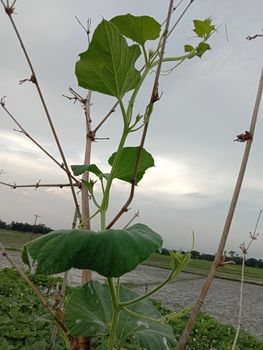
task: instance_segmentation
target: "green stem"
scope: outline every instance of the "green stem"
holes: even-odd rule
[[[152,67],[149,65],[147,65],[144,70],[140,81],[136,87],[133,92],[130,100],[129,103],[127,111],[127,119],[129,123],[129,125],[132,117],[133,108],[135,101],[135,100],[140,89],[144,81]]]
[[[119,304],[117,296],[116,289],[113,282],[112,278],[107,278],[107,280],[111,297],[112,302],[113,312],[112,319],[111,328],[108,345],[108,350],[113,350],[114,348],[115,341],[117,330],[118,321],[120,312]]]
[[[122,151],[124,147],[125,142],[129,132],[128,128],[125,125],[124,127],[122,135],[119,145],[119,146],[117,151],[113,162],[111,171],[107,180],[107,184],[106,185],[105,190],[100,208],[101,214],[101,231],[105,230],[106,226],[106,213],[108,208],[109,202],[109,196],[112,183],[113,180],[116,172],[117,167],[121,157]]]
[[[137,312],[132,311],[125,307],[124,306],[124,310],[131,315],[137,318],[140,318],[144,320],[160,324],[162,319],[163,318],[159,319],[155,319],[151,317],[148,317],[144,315],[136,313]]]
[[[121,302],[120,301],[119,306],[123,308],[123,307],[127,307],[127,306],[135,304],[147,298],[151,295],[155,293],[163,287],[168,283],[170,282],[170,281],[174,276],[174,274],[176,270],[176,268],[174,268],[170,273],[168,277],[161,283],[155,288],[147,293],[139,297],[129,301],[125,302]]]

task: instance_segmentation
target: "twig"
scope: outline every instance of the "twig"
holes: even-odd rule
[[[246,39],[248,40],[252,40],[257,38],[258,37],[263,37],[263,34],[256,34],[252,36],[247,36]],[[262,30],[263,32],[263,29]]]
[[[107,229],[111,228],[115,223],[127,209],[132,200],[134,196],[136,182],[136,178],[139,166],[140,159],[143,148],[145,142],[149,124],[151,113],[152,115],[153,107],[154,103],[159,100],[158,88],[159,80],[161,72],[162,62],[166,45],[167,37],[169,30],[170,21],[173,10],[173,0],[170,1],[165,28],[163,35],[163,38],[159,57],[159,61],[158,63],[151,95],[150,101],[146,109],[145,118],[145,122],[142,135],[140,144],[138,150],[132,177],[131,178],[131,185],[130,194],[127,201],[121,209],[109,224],[108,223]]]
[[[190,0],[190,1],[186,7],[183,11],[181,15],[179,17],[175,23],[171,28],[168,33],[167,38],[167,40],[177,26],[188,10],[192,4],[195,0]]]
[[[128,226],[129,228],[129,225],[137,218],[135,217],[139,217],[139,210],[138,210],[129,221],[123,228],[124,231]]]
[[[242,251],[242,262],[241,279],[240,290],[239,309],[238,320],[238,324],[235,336],[231,350],[235,350],[238,338],[242,324],[243,305],[243,295],[244,281],[244,277],[246,254]]]
[[[106,115],[101,121],[94,129],[93,131],[95,135],[99,129],[106,121],[110,116],[111,114],[115,112],[116,108],[118,105],[118,100],[109,111]]]
[[[21,47],[26,59],[31,71],[31,76],[30,81],[32,81],[36,87],[41,101],[42,106],[45,112],[46,116],[57,146],[63,162],[64,167],[65,167],[68,178],[71,185],[71,190],[73,198],[74,203],[78,214],[78,217],[81,218],[81,214],[75,190],[73,184],[71,176],[69,175],[70,171],[60,142],[55,128],[45,100],[36,75],[33,65],[29,56],[17,27],[13,19],[12,15],[14,11],[14,2],[10,7],[8,1],[6,5],[2,0],[1,1],[5,9],[5,11],[9,18],[15,32]]]
[[[84,165],[89,165],[91,157],[91,152],[93,137],[90,137],[90,135],[93,135],[91,128],[90,108],[91,100],[91,96],[92,92],[88,91],[84,106],[86,125],[86,140],[84,160]],[[89,197],[88,190],[82,181],[81,193],[82,207],[82,221],[84,222],[84,226],[86,230],[90,230],[91,227],[90,222],[90,214]],[[90,270],[83,270],[82,275],[82,284],[84,284],[91,280],[91,276],[92,274]],[[88,181],[89,177],[89,172],[85,171],[82,176],[82,180]]]
[[[83,28],[87,35],[88,39],[88,43],[90,43],[90,32],[91,25],[91,21],[90,17],[87,21],[87,26],[85,27],[78,18],[79,17],[75,16],[76,19],[82,28]]]
[[[42,146],[26,131],[13,115],[6,107],[6,104],[4,100],[5,96],[1,98],[0,103],[1,106],[7,114],[19,128],[21,130],[17,130],[26,136],[29,139],[39,148],[51,159],[64,171],[67,173],[67,171],[63,165],[58,161]],[[74,177],[71,173],[68,173],[75,182],[79,182],[78,179]]]
[[[183,350],[198,314],[204,302],[206,296],[222,258],[225,246],[227,240],[235,210],[242,184],[249,156],[254,134],[258,113],[262,94],[263,84],[263,69],[262,69],[260,78],[259,83],[257,95],[253,112],[249,132],[251,136],[251,139],[247,140],[242,161],[239,172],[232,198],[228,213],[218,248],[214,261],[212,265],[209,273],[200,293],[200,295],[195,305],[192,310],[190,317],[183,333],[175,350]]]
[[[61,330],[66,335],[68,334],[68,330],[62,321],[53,310],[51,306],[46,299],[40,292],[33,284],[25,274],[18,266],[14,261],[9,255],[5,249],[2,243],[0,241],[0,248],[2,252],[2,256],[4,256],[9,262],[12,267],[16,269],[16,270],[25,281],[31,289],[39,299],[43,305],[48,311],[52,317],[56,322]]]
[[[259,221],[262,213],[262,209],[261,209],[258,216],[253,234],[251,232],[249,236],[250,237],[250,241],[246,248],[244,241],[240,246],[240,247],[242,254],[242,261],[241,280],[240,291],[239,308],[238,319],[237,328],[235,336],[231,350],[235,350],[239,335],[241,327],[242,327],[243,309],[243,292],[244,288],[245,272],[245,265],[246,257],[248,250],[252,243],[252,242],[256,240],[258,236],[258,234],[256,233]]]
[[[58,187],[62,189],[64,187],[69,187],[72,185],[70,184],[41,184],[38,182],[35,184],[17,185],[16,183],[12,184],[4,182],[0,182],[0,184],[10,187],[11,189],[22,188],[34,188],[36,189],[40,187]],[[79,184],[73,184],[73,186],[79,187]]]

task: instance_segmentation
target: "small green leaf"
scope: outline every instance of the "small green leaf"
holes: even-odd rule
[[[203,42],[199,43],[199,44],[196,50],[197,50],[196,52],[196,56],[200,57],[201,58],[206,51],[211,50],[211,49],[210,45],[204,42]]]
[[[139,148],[140,147],[125,147],[122,152],[121,158],[115,173],[115,178],[131,183],[132,176],[133,174]],[[147,169],[154,166],[154,160],[151,154],[144,149],[142,149],[138,170],[136,178],[136,184],[141,180],[144,174]],[[111,166],[114,161],[116,152],[111,155],[108,161]]]
[[[197,36],[201,38],[205,38],[211,34],[215,29],[215,26],[211,24],[212,22],[213,21],[209,18],[208,18],[204,20],[194,20],[194,30],[193,30],[197,35]]]
[[[87,51],[80,54],[80,59],[76,64],[76,74],[79,86],[91,90],[100,92],[109,95],[114,96],[120,99],[125,93],[135,88],[140,80],[140,73],[135,67],[135,63],[140,55],[141,51],[138,45],[128,46],[125,39],[121,34],[117,27],[112,23],[103,19],[102,21],[95,30],[92,40]]]
[[[115,25],[117,26],[121,33],[123,35],[142,45],[144,45],[147,40],[154,40],[158,38],[161,30],[161,26],[154,18],[147,16],[134,16],[130,14],[125,14],[127,15],[122,15],[114,17],[111,21]]]
[[[96,182],[97,181],[94,181],[90,179],[91,180],[82,180],[82,181],[90,193],[93,193],[93,188]]]
[[[186,44],[185,46],[184,44],[184,49],[186,53],[191,52],[194,50],[194,47],[188,44]]]
[[[112,310],[111,299],[108,286],[97,281],[91,281],[80,288],[70,296],[65,306],[65,322],[71,334],[75,336],[94,336],[94,334],[104,340],[108,339],[112,315]],[[124,310],[121,311],[117,327],[116,341],[119,345],[119,348],[126,348],[126,340],[134,337],[141,348],[149,350],[172,350],[175,345],[175,337],[170,327],[157,321],[162,317],[150,300],[144,300],[127,308],[133,312],[133,316]],[[140,295],[121,285],[120,292],[120,297],[121,301],[128,301],[136,298]]]
[[[90,172],[96,175],[97,177],[102,178],[106,178],[106,177],[102,171],[94,164],[89,164],[91,165],[72,165],[71,168],[75,176],[78,176],[82,174],[86,171]]]
[[[136,224],[124,230],[109,230],[98,233],[93,231],[77,230],[61,230],[52,232],[27,243],[23,248],[22,259],[35,273],[53,274],[66,271],[73,267],[81,269],[88,269],[93,270],[106,277],[118,277],[132,270],[139,264],[145,260],[162,245],[162,237],[145,225],[141,224]]]

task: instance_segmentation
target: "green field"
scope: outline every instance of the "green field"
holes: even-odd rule
[[[241,277],[241,265],[229,265],[229,264],[219,268],[216,274],[216,277],[240,281]],[[192,259],[187,267],[184,271],[186,272],[203,275],[207,275],[210,269],[212,262],[206,260]],[[250,267],[245,267],[245,281],[248,282],[263,285],[263,269],[256,268]],[[152,257],[145,262],[145,264],[166,269],[170,268],[169,256],[158,254],[157,253],[152,255]]]
[[[21,249],[23,245],[31,239],[31,237],[32,233],[24,232],[12,231],[10,230],[0,229],[0,241],[5,247],[6,248],[14,248]],[[39,234],[34,234],[33,237],[35,238],[39,236]]]

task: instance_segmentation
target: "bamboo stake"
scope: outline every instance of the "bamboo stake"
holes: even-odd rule
[[[218,248],[214,261],[212,265],[209,273],[200,293],[200,295],[195,305],[192,310],[192,312],[185,329],[175,349],[178,350],[183,350],[184,348],[198,314],[205,300],[205,298],[210,287],[218,267],[221,262],[225,246],[234,214],[241,188],[248,160],[253,139],[262,93],[263,85],[263,69],[262,69],[258,87],[258,90],[255,103],[250,126],[249,133],[250,137],[246,141],[246,145],[236,184],[227,216]]]

